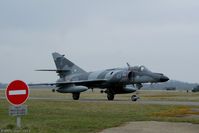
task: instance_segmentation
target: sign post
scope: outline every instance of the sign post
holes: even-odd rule
[[[16,80],[12,82],[11,82],[8,86],[5,93],[6,93],[6,95],[8,102],[12,105],[9,108],[9,115],[11,116],[15,116],[17,117],[16,124],[18,128],[21,128],[21,116],[26,115],[27,113],[27,106],[25,105],[21,105],[28,99],[29,93],[29,89],[26,83],[20,80]]]
[[[16,124],[18,128],[21,128],[21,117],[19,116],[17,116],[17,120]]]

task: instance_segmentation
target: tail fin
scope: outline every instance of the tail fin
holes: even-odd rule
[[[83,73],[87,72],[85,71],[79,67],[69,60],[64,57],[64,55],[60,55],[59,53],[55,52],[53,53],[52,54],[53,58],[56,66],[59,74],[61,76],[59,77],[64,77],[70,74],[79,73]]]

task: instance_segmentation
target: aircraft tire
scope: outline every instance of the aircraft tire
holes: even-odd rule
[[[107,99],[110,101],[114,100],[114,94],[108,93],[107,95]]]
[[[131,99],[132,101],[136,101],[140,98],[135,95],[132,95]]]
[[[73,93],[72,96],[73,96],[73,100],[79,100],[80,96],[80,93]]]

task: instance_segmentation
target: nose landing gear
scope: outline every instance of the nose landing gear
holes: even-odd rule
[[[132,101],[136,101],[140,98],[136,95],[132,95],[131,99]]]

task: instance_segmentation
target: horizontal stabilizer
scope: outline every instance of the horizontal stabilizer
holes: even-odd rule
[[[51,69],[40,69],[35,71],[54,71],[58,73],[65,72],[70,72],[70,70],[63,70]]]

